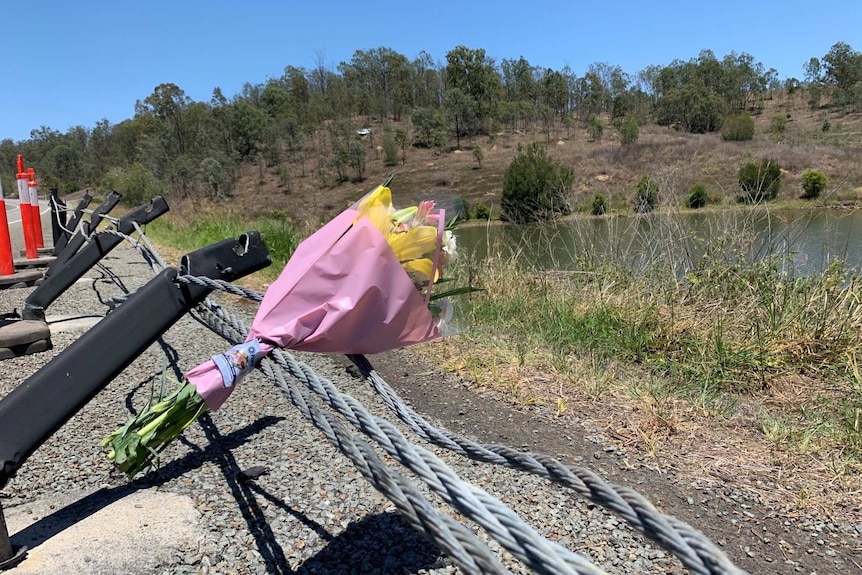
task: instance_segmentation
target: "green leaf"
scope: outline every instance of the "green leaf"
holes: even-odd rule
[[[440,293],[436,294],[432,294],[430,301],[434,301],[448,297],[461,294],[482,291],[486,291],[482,288],[467,286],[463,286],[458,288],[457,288]]]

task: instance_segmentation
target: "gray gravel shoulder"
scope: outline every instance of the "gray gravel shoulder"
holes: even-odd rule
[[[460,572],[434,545],[418,535],[321,434],[305,421],[278,390],[257,373],[247,378],[220,411],[205,416],[162,454],[162,468],[130,483],[112,469],[97,442],[125,420],[131,409],[142,407],[167,367],[165,352],[175,358],[178,370],[186,370],[229,346],[190,317],[182,319],[36,452],[0,494],[14,543],[26,543],[33,550],[20,569],[35,573],[59,572],[37,564],[50,558],[44,551],[67,534],[81,544],[77,550],[83,571],[66,566],[62,570],[94,573],[169,574],[192,573],[246,574],[289,573],[447,574]],[[587,463],[613,481],[628,480],[649,496],[649,486],[660,479],[641,468],[635,475],[623,474],[619,454],[607,451],[594,430],[556,427],[539,413],[517,412],[492,398],[478,395],[442,374],[431,373],[408,354],[397,353],[371,358],[384,374],[430,421],[480,439],[549,452],[572,462]],[[541,479],[499,467],[475,463],[432,448],[460,476],[500,498],[547,537],[586,556],[610,573],[684,573],[678,561],[628,528],[624,521]],[[766,514],[747,495],[719,489],[678,491],[661,492],[661,506],[690,507],[684,518],[701,529],[727,534],[728,553],[754,573],[794,572],[853,573],[851,549],[859,546],[859,526],[833,525],[813,517],[794,517],[786,532],[769,532],[770,542],[755,548],[755,556],[770,554],[771,562],[749,561],[744,548],[736,548],[750,525],[743,512]],[[378,415],[393,419],[370,389],[339,357],[305,354],[296,356]],[[8,392],[83,333],[74,329],[53,335],[53,351],[5,361],[0,395]],[[77,284],[51,307],[49,315],[104,315],[90,281]],[[132,250],[122,246],[105,261],[133,289],[152,275]],[[19,308],[28,290],[10,290],[0,293],[2,309]],[[266,473],[252,480],[242,480],[241,470],[264,465]],[[530,572],[503,553],[505,564],[516,573]],[[116,295],[116,288],[97,282],[102,296]],[[234,308],[250,322],[253,308],[242,306]],[[780,541],[792,541],[794,552],[788,556]],[[709,501],[731,502],[711,508]]]

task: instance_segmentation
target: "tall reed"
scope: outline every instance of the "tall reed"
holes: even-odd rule
[[[520,364],[530,355],[542,358],[544,369],[551,369],[565,385],[588,379],[578,358],[620,363],[660,379],[678,396],[704,403],[728,395],[744,398],[762,398],[788,378],[812,382],[809,413],[820,404],[819,414],[832,421],[825,429],[858,455],[862,453],[862,386],[857,363],[862,354],[862,275],[834,259],[821,270],[804,274],[796,271],[793,233],[755,234],[752,222],[764,213],[746,210],[710,219],[707,240],[673,215],[650,216],[649,226],[640,221],[634,234],[623,234],[614,226],[633,225],[629,219],[605,219],[610,232],[600,249],[594,249],[598,239],[585,227],[561,244],[560,235],[573,233],[556,223],[522,230],[519,243],[489,246],[486,257],[464,264],[463,272],[487,290],[459,303],[470,344],[458,346],[462,366],[489,353],[488,346],[507,348]],[[538,252],[557,265],[537,267]],[[830,390],[827,399],[816,395],[823,389]]]

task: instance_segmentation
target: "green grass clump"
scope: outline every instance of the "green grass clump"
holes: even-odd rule
[[[843,452],[862,462],[862,383],[856,363],[862,355],[862,277],[837,261],[819,274],[795,276],[779,257],[753,262],[708,256],[681,279],[658,267],[635,271],[619,261],[582,261],[577,269],[558,272],[535,271],[522,261],[497,255],[474,267],[471,274],[486,291],[460,302],[470,345],[458,345],[461,365],[469,365],[472,359],[493,355],[517,357],[519,365],[529,365],[529,357],[542,358],[541,369],[555,373],[558,380],[589,386],[581,358],[589,358],[601,364],[616,363],[666,389],[666,393],[712,413],[717,400],[767,401],[771,391],[789,381],[804,382],[812,391],[810,414],[817,405],[817,416],[798,422],[799,434],[810,445],[838,444]],[[812,390],[832,389],[826,400]],[[504,347],[509,351],[487,350],[486,346]],[[789,412],[799,412],[799,406],[787,406]]]
[[[277,276],[297,246],[300,238],[296,227],[278,212],[245,220],[232,214],[206,215],[188,220],[182,220],[167,218],[160,218],[147,226],[146,233],[156,244],[170,246],[188,252],[230,238],[235,238],[248,231],[256,230],[260,232],[272,259],[272,265],[261,272],[263,278],[273,278]]]

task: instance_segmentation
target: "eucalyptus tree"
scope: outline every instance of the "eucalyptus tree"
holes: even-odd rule
[[[445,91],[445,85],[441,68],[426,51],[422,51],[411,63],[413,81],[412,82],[412,101],[414,106],[418,108],[440,108],[443,104],[443,95]]]
[[[862,82],[862,54],[852,49],[850,45],[844,42],[838,42],[831,47],[829,51],[822,59],[824,80],[829,83],[834,84],[837,88],[846,90]]]
[[[97,122],[90,131],[88,146],[86,150],[87,159],[86,163],[87,171],[87,180],[91,182],[98,181],[106,172],[111,163],[114,161],[113,138],[114,128],[108,119],[103,118]]]
[[[452,88],[446,91],[444,99],[444,105],[452,132],[456,139],[456,145],[459,149],[461,145],[461,138],[469,136],[478,133],[479,115],[479,107],[477,102],[471,97],[459,88]]]
[[[464,46],[458,46],[446,54],[447,65],[446,70],[446,83],[448,90],[457,89],[462,94],[473,101],[475,106],[475,129],[487,129],[490,122],[493,118],[500,98],[501,88],[501,82],[495,66],[494,60],[486,56],[484,49],[471,49]]]
[[[376,113],[382,120],[390,117],[398,122],[402,114],[409,108],[412,98],[412,68],[406,57],[390,48],[380,47],[369,50],[356,50],[350,62],[342,62],[339,66],[339,70],[355,98],[356,111],[360,114]]]
[[[862,109],[862,54],[852,49],[848,43],[838,42],[832,46],[827,54],[822,58],[823,68],[823,80],[834,87],[834,103],[840,106],[851,106],[856,110]]]
[[[155,120],[152,126],[157,130],[158,134],[151,134],[158,138],[163,147],[166,155],[178,156],[186,153],[190,145],[189,127],[187,121],[187,113],[192,101],[177,85],[170,83],[165,83],[157,86],[151,95],[135,104],[135,118],[151,118]]]
[[[497,111],[498,117],[504,124],[509,124],[514,132],[516,124],[520,123],[523,130],[529,130],[531,123],[537,118],[539,105],[539,88],[536,77],[540,74],[523,56],[516,60],[505,59],[500,62],[500,70],[502,102]]]
[[[539,89],[540,115],[543,119],[548,139],[553,131],[555,138],[557,125],[567,113],[568,95],[566,79],[562,74],[549,68],[545,72],[538,85]]]

